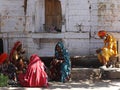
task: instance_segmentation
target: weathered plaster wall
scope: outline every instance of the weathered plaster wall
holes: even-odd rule
[[[25,21],[24,6],[24,0],[0,0],[0,17],[1,29],[0,27],[1,32],[11,32],[18,31],[16,32],[20,31],[24,31],[25,29]]]
[[[97,39],[98,38],[97,35],[98,30],[103,29],[108,30],[106,31],[120,33],[120,32],[119,28],[120,30],[119,22],[120,24],[119,18],[120,16],[119,11],[120,1],[118,0],[90,0],[91,2],[91,22],[90,20],[91,24],[91,33],[90,31],[91,38],[90,45],[91,43],[90,51],[93,51],[90,53],[94,53],[94,51],[93,50],[97,48],[102,46],[102,41]]]
[[[0,36],[3,40],[4,44],[3,47],[4,45],[4,52],[8,52],[9,53],[11,49],[12,48],[15,41],[17,40],[21,40],[22,42],[26,42],[26,38],[24,36],[26,35],[23,35],[25,31],[25,24],[26,26],[25,17],[25,5],[24,1],[26,0],[0,0]],[[27,45],[25,44],[24,44],[25,46]]]
[[[71,56],[78,55],[88,55],[95,54],[96,49],[103,46],[102,40],[98,39],[97,32],[101,29],[105,29],[108,31],[119,33],[120,32],[119,27],[120,29],[120,18],[119,20],[120,15],[119,13],[120,1],[118,0],[58,0],[61,2],[62,12],[62,33],[56,33],[58,34],[52,33],[45,33],[44,27],[45,21],[45,0],[0,0],[0,36],[4,41],[4,51],[8,52],[10,51],[13,44],[16,40],[21,40],[23,44],[27,51],[27,55],[29,56],[34,53],[36,53],[40,55],[41,56],[53,56],[54,54],[54,48],[57,41],[62,40],[64,41],[65,45],[69,50]]]

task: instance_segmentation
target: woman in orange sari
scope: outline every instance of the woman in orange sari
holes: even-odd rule
[[[117,44],[116,40],[113,36],[112,34],[105,32],[107,31],[102,30],[98,32],[98,36],[102,39],[104,39],[104,46],[101,48],[95,51],[97,52],[99,61],[104,65],[108,67],[108,62],[109,62],[111,57],[115,57],[117,54]]]

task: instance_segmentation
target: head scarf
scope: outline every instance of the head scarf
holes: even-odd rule
[[[98,33],[99,38],[100,37],[104,37],[105,36],[107,32],[103,30],[100,30]]]
[[[14,46],[11,51],[10,54],[9,58],[10,60],[11,62],[12,60],[13,54],[20,45],[21,45],[23,44],[19,41],[17,41],[14,45]]]
[[[39,61],[39,62],[43,63],[43,62],[40,57],[36,54],[32,54],[30,58],[30,61],[28,66],[30,66],[35,63]]]
[[[13,49],[16,49],[21,45],[23,44],[19,41],[17,41],[14,45]]]
[[[33,54],[30,58],[30,63],[36,61],[40,60],[41,61],[40,57],[36,54]]]
[[[69,66],[71,64],[70,60],[70,56],[67,49],[65,48],[63,42],[59,41],[56,45],[57,47],[57,45],[61,48],[62,54],[64,56],[62,56],[65,61],[65,64],[66,62]],[[58,58],[59,58],[59,54],[57,50],[55,50],[55,57]]]
[[[59,46],[61,49],[62,51],[64,48],[63,42],[60,41],[56,44],[55,49],[56,51],[56,47]]]
[[[6,54],[8,53],[4,53],[0,55],[0,64],[1,64],[6,60],[8,55]]]

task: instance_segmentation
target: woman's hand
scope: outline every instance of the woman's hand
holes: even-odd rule
[[[63,60],[60,60],[60,63],[63,63]]]
[[[100,48],[97,50],[96,51],[97,54],[101,52],[103,50]]]
[[[17,71],[17,74],[23,73],[23,71]]]

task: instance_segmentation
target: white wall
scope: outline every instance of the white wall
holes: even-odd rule
[[[6,48],[5,51],[8,49],[8,53],[16,40],[21,40],[27,50],[28,56],[29,56],[34,53],[36,53],[40,55],[41,56],[53,56],[54,54],[54,47],[57,42],[57,41],[62,40],[65,42],[65,45],[69,50],[71,56],[78,55],[88,55],[97,53],[95,52],[97,48],[102,47],[103,43],[99,38],[98,39],[97,33],[100,29],[104,29],[108,31],[116,32],[116,33],[120,32],[119,27],[120,29],[120,18],[119,20],[120,14],[120,0],[60,0],[62,5],[62,14],[64,18],[63,21],[64,21],[62,29],[62,33],[58,34],[52,33],[41,34],[44,32],[45,16],[45,4],[44,0],[27,0],[27,11],[25,16],[24,7],[24,0],[0,0],[0,17],[1,15],[0,22],[0,31],[3,33],[0,33],[0,37],[4,39],[5,44],[4,42]],[[11,38],[10,35],[14,35]]]
[[[0,0],[0,19],[1,29],[0,27],[2,33],[3,32],[9,32],[18,31],[16,32],[20,31],[24,31],[25,27],[25,22],[24,7],[23,9],[24,4],[24,0]]]

